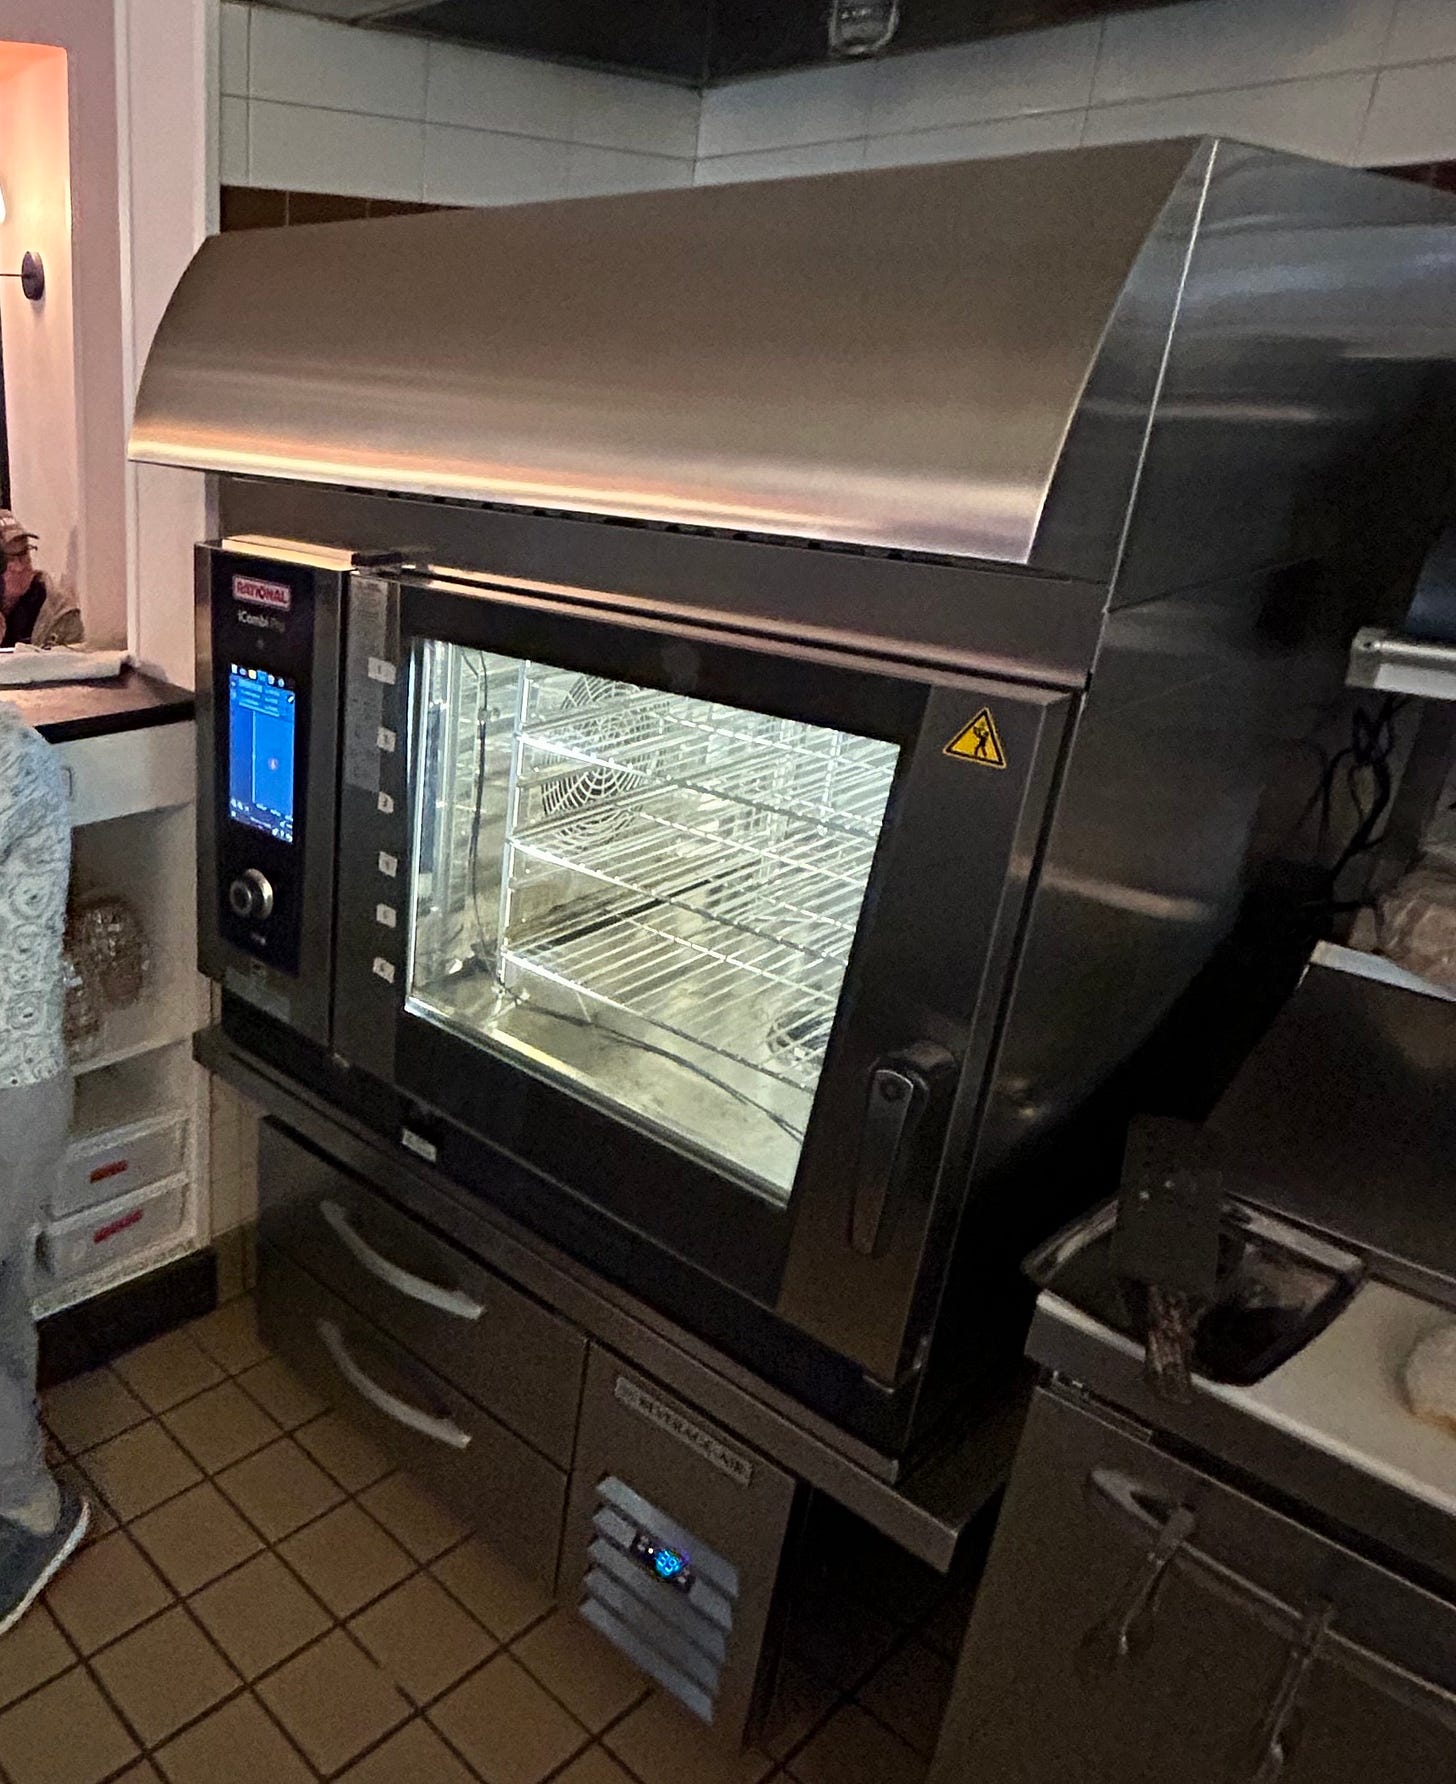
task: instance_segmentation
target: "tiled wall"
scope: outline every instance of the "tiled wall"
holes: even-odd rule
[[[675,87],[335,24],[258,6],[224,4],[221,9],[221,179],[223,184],[445,204],[482,205],[691,183],[699,113],[698,95]]]
[[[1210,131],[1354,164],[1383,165],[1456,158],[1456,0],[1197,0],[1186,4],[882,61],[789,74],[717,88],[703,100],[696,179],[699,183],[982,155]]]

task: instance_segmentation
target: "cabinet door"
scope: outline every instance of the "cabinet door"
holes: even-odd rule
[[[1182,1462],[1055,1392],[1037,1395],[961,1660],[931,1784],[1251,1784],[1403,1784],[1456,1777],[1456,1608]]]
[[[1132,1650],[1119,1662],[1102,1639],[1131,1607],[1147,1548],[1119,1531],[1086,1491],[1090,1470],[1101,1458],[1087,1447],[1089,1432],[1065,1425],[1065,1410],[1039,1397],[1027,1429],[957,1675],[931,1784],[1170,1784],[1229,1784],[1240,1737],[1246,1742],[1278,1685],[1288,1645],[1247,1613],[1204,1592],[1192,1576],[1169,1570],[1131,1630]]]

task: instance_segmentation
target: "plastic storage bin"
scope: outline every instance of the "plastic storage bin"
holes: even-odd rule
[[[102,1270],[121,1260],[159,1245],[182,1226],[188,1179],[179,1175],[111,1200],[104,1205],[51,1221],[41,1232],[39,1254],[42,1272],[41,1289]]]
[[[162,1115],[78,1137],[69,1144],[59,1171],[50,1209],[56,1220],[115,1201],[119,1196],[154,1185],[183,1169],[188,1117],[175,1111]]]

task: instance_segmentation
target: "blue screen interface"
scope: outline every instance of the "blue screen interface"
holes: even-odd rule
[[[230,818],[288,844],[294,841],[295,790],[296,687],[284,677],[255,668],[244,668],[232,663],[229,674]]]

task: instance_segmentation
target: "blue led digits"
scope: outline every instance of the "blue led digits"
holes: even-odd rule
[[[695,1576],[687,1556],[655,1541],[648,1533],[639,1531],[632,1542],[632,1555],[659,1579],[684,1592],[690,1589]]]

